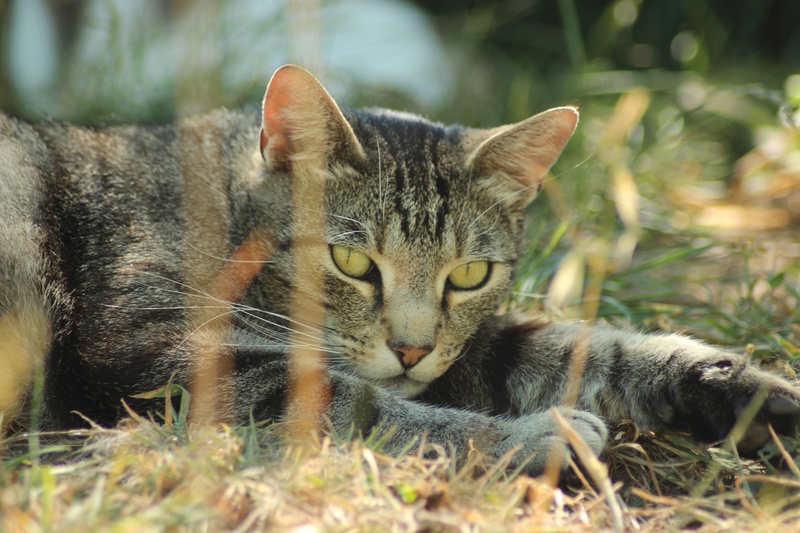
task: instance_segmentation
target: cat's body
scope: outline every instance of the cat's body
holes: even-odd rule
[[[706,442],[723,438],[759,388],[771,391],[743,445],[752,449],[767,441],[766,422],[785,433],[793,431],[800,396],[788,383],[746,365],[745,359],[679,336],[653,336],[573,325],[544,324],[526,317],[493,315],[512,283],[514,265],[523,248],[523,211],[575,128],[578,114],[571,108],[554,109],[516,125],[489,131],[440,126],[414,116],[381,111],[349,111],[343,114],[311,75],[293,66],[278,70],[269,87],[263,114],[223,111],[161,127],[124,127],[94,130],[61,124],[30,125],[0,114],[0,410],[6,419],[27,410],[38,364],[44,364],[44,421],[53,428],[85,424],[84,418],[111,425],[126,413],[121,400],[143,408],[148,404],[131,397],[164,386],[169,379],[190,386],[209,362],[198,354],[211,350],[213,363],[232,367],[219,378],[221,416],[238,421],[284,418],[287,402],[287,352],[304,340],[328,353],[330,397],[323,413],[338,431],[397,428],[388,445],[397,450],[422,433],[431,442],[466,450],[469,441],[494,458],[521,444],[515,464],[533,456],[527,471],[540,471],[551,443],[559,440],[548,408],[566,400],[569,368],[584,368],[570,421],[596,452],[605,445],[606,423],[629,418],[644,428],[685,428]],[[253,239],[266,245],[269,260],[230,303],[215,290],[235,250]],[[306,324],[296,309],[307,301],[321,301],[325,323]],[[317,191],[320,205],[298,204],[298,190]],[[571,359],[586,356],[585,365],[570,366]],[[325,289],[312,291],[315,276]]]

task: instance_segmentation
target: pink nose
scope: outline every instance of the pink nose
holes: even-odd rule
[[[410,368],[414,366],[427,355],[432,352],[433,348],[431,347],[392,346],[390,347],[396,355],[404,368]]]

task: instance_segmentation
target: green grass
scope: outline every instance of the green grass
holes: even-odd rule
[[[507,306],[563,320],[580,318],[651,331],[681,331],[743,352],[793,380],[800,356],[800,245],[797,238],[800,221],[800,140],[795,109],[800,99],[785,67],[751,59],[739,64],[706,35],[695,64],[627,68],[619,59],[634,42],[628,28],[615,25],[611,12],[621,2],[610,4],[586,27],[587,16],[568,0],[551,7],[565,16],[550,26],[545,12],[532,42],[530,27],[490,3],[442,21],[444,29],[468,28],[449,39],[463,47],[465,68],[456,93],[443,109],[416,109],[411,99],[390,87],[355,88],[343,97],[359,105],[383,105],[381,98],[446,121],[490,126],[522,119],[550,105],[579,104],[581,126],[531,211],[531,250],[520,266],[520,282]],[[678,434],[642,434],[630,423],[612,429],[610,446],[593,476],[579,471],[566,487],[554,488],[541,480],[509,475],[472,452],[461,467],[446,458],[432,460],[413,454],[394,457],[381,453],[380,443],[324,437],[306,448],[282,442],[279,427],[197,429],[186,422],[186,408],[175,396],[159,423],[135,416],[114,429],[96,429],[57,434],[19,434],[0,444],[6,450],[0,461],[0,531],[235,531],[280,530],[303,526],[311,530],[410,531],[414,530],[601,531],[620,524],[629,530],[656,531],[690,528],[704,531],[795,530],[800,520],[800,441],[789,438],[766,446],[758,460],[740,458],[730,446],[700,447]],[[112,14],[91,24],[108,24],[109,45],[101,60],[87,65],[67,65],[57,104],[64,118],[116,122],[124,119],[158,121],[171,117],[176,108],[257,101],[265,87],[226,88],[218,78],[205,85],[190,63],[178,66],[183,91],[136,75],[143,62],[143,42],[126,47],[114,40],[120,20]],[[654,33],[652,41],[670,42],[672,35]],[[153,32],[141,30],[133,36],[145,42]],[[613,488],[614,496],[601,492],[598,480]],[[730,31],[728,42],[740,40],[744,34]],[[137,84],[126,83],[133,69]]]
[[[391,457],[362,442],[332,442],[329,437],[303,448],[279,443],[278,428],[259,429],[262,445],[248,453],[248,429],[192,429],[188,441],[160,425],[140,420],[126,422],[116,429],[74,432],[58,437],[84,443],[80,447],[51,449],[49,461],[25,455],[5,462],[0,470],[0,523],[5,531],[166,531],[229,531],[280,530],[303,525],[328,530],[404,531],[431,528],[457,529],[475,527],[487,530],[604,530],[613,528],[612,504],[589,483],[572,482],[565,488],[553,488],[541,480],[505,475],[501,467],[494,467],[473,453],[459,469],[449,459],[424,459],[418,454]],[[800,479],[719,449],[699,447],[679,435],[639,435],[632,426],[620,426],[612,435],[613,442],[605,456],[614,485],[614,502],[624,526],[652,530],[688,526],[710,531],[732,526],[739,531],[762,527],[767,516],[769,528],[788,527],[799,519],[796,504]],[[701,495],[691,495],[700,482],[709,486]]]
[[[177,389],[157,422],[136,416],[114,429],[96,429],[59,434],[17,435],[4,443],[8,452],[0,464],[0,529],[4,531],[235,531],[282,530],[300,526],[318,530],[406,531],[411,530],[613,530],[617,519],[623,528],[647,531],[689,528],[705,531],[790,530],[800,522],[800,441],[789,438],[766,446],[757,460],[740,458],[731,446],[701,447],[679,434],[642,434],[629,422],[612,429],[610,446],[601,458],[606,466],[593,474],[578,470],[565,485],[555,489],[543,480],[511,475],[472,452],[460,466],[447,458],[425,459],[418,452],[397,457],[381,453],[381,443],[325,437],[307,447],[283,443],[279,427],[197,428],[187,423],[189,393]],[[800,341],[797,315],[800,280],[792,236],[783,232],[758,232],[739,237],[692,225],[679,232],[641,228],[634,257],[618,257],[618,242],[626,231],[613,209],[608,216],[615,220],[581,226],[582,213],[567,217],[558,215],[558,195],[570,193],[558,189],[542,197],[530,229],[533,248],[521,267],[520,288],[508,305],[564,319],[586,316],[584,292],[598,279],[602,288],[595,319],[622,327],[682,331],[747,352],[781,373],[796,366]],[[550,302],[553,280],[569,255],[588,273],[575,280],[574,299],[561,300],[560,308]],[[612,487],[613,495],[600,491],[598,480]]]

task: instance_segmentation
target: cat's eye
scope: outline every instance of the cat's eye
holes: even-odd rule
[[[489,263],[486,261],[472,261],[456,267],[448,276],[448,280],[453,287],[457,289],[464,290],[475,289],[481,286],[487,278],[489,273]]]
[[[373,262],[367,255],[360,251],[349,247],[337,245],[333,245],[331,249],[334,262],[339,269],[345,274],[354,278],[362,278],[369,274],[373,267]]]

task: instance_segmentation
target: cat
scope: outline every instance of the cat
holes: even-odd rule
[[[82,127],[58,122],[30,123],[0,114],[0,406],[6,431],[25,423],[33,409],[43,428],[62,429],[93,423],[112,426],[132,410],[164,409],[141,395],[171,382],[194,388],[203,379],[212,386],[192,401],[212,403],[218,417],[236,422],[282,420],[305,405],[312,422],[342,433],[380,436],[389,451],[400,451],[421,438],[457,453],[473,448],[533,475],[543,471],[550,448],[565,443],[549,409],[556,407],[595,454],[604,450],[609,424],[628,418],[644,429],[685,429],[701,442],[721,441],[753,398],[762,402],[738,449],[751,452],[769,441],[768,423],[782,434],[793,434],[800,411],[800,394],[789,382],[751,366],[744,357],[675,334],[646,334],[578,324],[549,323],[537,318],[498,311],[514,279],[514,266],[524,249],[525,210],[578,125],[578,111],[570,106],[551,109],[516,124],[486,130],[441,125],[414,115],[384,110],[341,110],[312,74],[290,64],[273,73],[261,112],[220,110],[161,126]],[[303,363],[318,377],[291,391]],[[286,357],[293,350],[310,354],[311,359]],[[311,363],[322,352],[326,371]],[[582,380],[568,378],[582,367]]]

